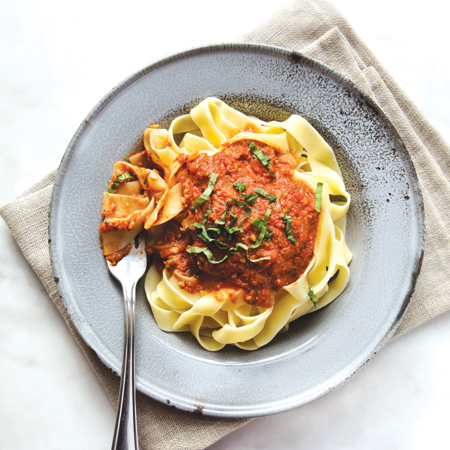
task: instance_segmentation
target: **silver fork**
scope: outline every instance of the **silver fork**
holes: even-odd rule
[[[108,267],[111,273],[122,285],[124,301],[125,317],[124,335],[123,358],[119,400],[113,441],[111,450],[138,450],[138,444],[136,414],[135,366],[135,307],[136,285],[145,272],[147,262],[144,237],[142,235],[138,238],[139,246],[133,245],[131,251],[114,266],[107,261]]]

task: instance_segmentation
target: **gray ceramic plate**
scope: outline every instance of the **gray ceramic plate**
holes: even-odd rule
[[[354,255],[349,286],[336,301],[322,310],[295,321],[288,332],[280,335],[266,347],[251,353],[229,347],[218,353],[208,353],[187,333],[170,334],[160,331],[153,318],[141,284],[138,289],[136,369],[138,390],[158,400],[185,410],[226,417],[248,417],[277,413],[308,403],[341,386],[367,364],[392,335],[407,307],[420,266],[423,246],[423,209],[421,196],[413,165],[398,135],[381,111],[350,82],[325,66],[285,49],[261,45],[225,44],[196,49],[166,58],[130,76],[104,97],[86,118],[71,141],[62,161],[54,187],[50,218],[51,257],[61,296],[75,326],[85,341],[109,368],[118,373],[121,367],[123,330],[123,306],[120,288],[107,271],[99,246],[98,230],[102,198],[115,161],[124,157],[141,144],[142,132],[152,122],[167,126],[172,118],[186,112],[205,97],[216,96],[242,111],[266,120],[287,118],[291,113],[300,113],[312,122],[336,152],[352,201],[348,218],[347,241]]]

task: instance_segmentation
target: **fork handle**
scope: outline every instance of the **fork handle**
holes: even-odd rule
[[[138,450],[138,444],[136,414],[135,366],[135,305],[136,283],[132,283],[127,286],[122,285],[123,290],[125,314],[124,341],[122,371],[120,387],[120,394],[113,441],[112,446],[112,450]]]

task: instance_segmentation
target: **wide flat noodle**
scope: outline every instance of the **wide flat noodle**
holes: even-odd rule
[[[115,192],[105,192],[102,207],[102,214],[105,218],[100,230],[103,252],[106,257],[125,249],[132,242],[134,238],[146,228],[150,228],[158,218],[158,212],[165,205],[164,201],[169,191],[168,186],[156,170],[152,170],[120,161],[115,163],[112,177],[108,187]],[[124,174],[133,177],[132,181],[121,182],[117,187],[114,182]]]
[[[167,180],[175,180],[178,166],[172,164],[179,154],[187,154],[192,158],[203,152],[213,154],[237,139],[249,139],[262,142],[297,156],[300,162],[294,173],[294,179],[303,182],[315,192],[318,183],[322,183],[322,200],[319,227],[313,258],[300,279],[276,293],[274,306],[270,308],[255,307],[244,302],[244,292],[236,292],[234,296],[227,293],[204,291],[193,295],[179,287],[177,278],[166,269],[161,277],[153,265],[149,270],[145,284],[146,294],[158,326],[166,332],[191,332],[204,349],[216,352],[229,343],[246,350],[255,350],[267,344],[280,332],[287,330],[290,322],[304,315],[324,307],[339,296],[348,283],[351,254],[345,242],[345,219],[350,203],[350,196],[347,191],[333,151],[316,130],[302,117],[294,115],[284,122],[265,122],[253,117],[248,117],[215,98],[207,98],[185,115],[174,120],[168,130],[161,130],[153,126],[145,131],[144,142],[149,156],[164,169]],[[182,211],[181,194],[177,191],[179,184],[170,181],[171,189],[165,199],[157,224],[165,223]],[[184,137],[178,145],[175,141],[174,136],[184,132]],[[314,305],[310,296],[311,291],[317,297],[318,305]],[[339,201],[330,201],[336,197]]]
[[[155,206],[155,201],[152,199],[146,209],[142,210],[136,216],[136,220],[128,225],[128,228],[120,229],[116,227],[101,234],[103,250],[103,255],[108,256],[121,250],[127,247],[133,240],[144,228],[145,218],[152,213]]]

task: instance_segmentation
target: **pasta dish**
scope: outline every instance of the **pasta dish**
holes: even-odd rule
[[[248,350],[255,350],[269,343],[279,332],[287,330],[291,321],[322,308],[338,297],[348,284],[351,255],[345,241],[345,221],[350,202],[338,164],[331,148],[314,128],[302,117],[295,115],[283,122],[266,122],[243,114],[215,98],[207,98],[185,115],[176,118],[166,130],[152,124],[146,129],[143,138],[145,150],[131,155],[128,162],[116,161],[102,207],[104,220],[99,229],[104,256],[114,264],[127,254],[139,232],[146,232],[146,250],[152,260],[145,282],[145,291],[159,329],[168,332],[191,332],[205,350],[216,351],[229,344]]]

